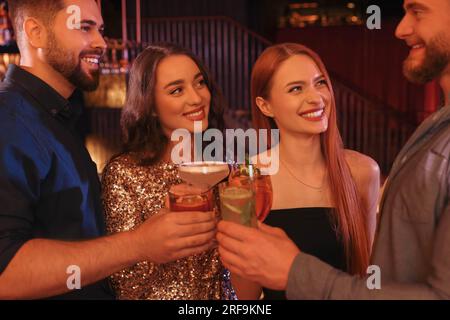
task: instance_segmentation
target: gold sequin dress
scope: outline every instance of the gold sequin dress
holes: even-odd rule
[[[150,299],[165,300],[174,299],[191,300],[232,299],[232,291],[227,274],[220,262],[217,248],[204,253],[165,264],[157,264],[145,261],[112,275],[110,280],[118,299]],[[102,180],[103,194],[103,201],[106,217],[107,230],[110,234],[134,229],[165,206],[165,198],[171,185],[181,183],[176,167],[168,163],[161,163],[150,166],[139,166],[130,154],[124,154],[114,159],[106,166]]]

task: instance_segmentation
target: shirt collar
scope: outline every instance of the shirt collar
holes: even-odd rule
[[[79,115],[78,111],[71,107],[70,101],[62,96],[44,81],[18,66],[13,64],[8,67],[5,80],[20,86],[24,89],[47,111],[54,117],[64,121],[73,122]]]

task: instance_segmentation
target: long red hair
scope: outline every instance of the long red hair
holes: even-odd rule
[[[270,92],[272,85],[273,76],[282,62],[294,55],[306,55],[312,59],[326,79],[331,96],[331,106],[328,129],[321,136],[321,147],[326,163],[328,176],[335,207],[333,211],[338,234],[343,244],[347,265],[347,269],[350,273],[364,275],[369,262],[370,250],[370,243],[367,226],[367,214],[363,209],[362,203],[348,165],[344,157],[344,148],[337,124],[335,99],[329,75],[323,63],[318,55],[310,49],[302,45],[293,43],[285,43],[272,46],[264,51],[257,60],[253,68],[251,80],[252,115],[254,129],[268,129],[267,141],[269,149],[271,147],[270,130],[277,128],[273,119],[266,116],[262,113],[256,104],[256,98],[261,97],[267,100],[270,96]]]

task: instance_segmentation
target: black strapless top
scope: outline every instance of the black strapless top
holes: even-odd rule
[[[333,208],[317,208],[298,208],[274,210],[271,211],[264,222],[265,224],[283,229],[287,234],[295,243],[299,247],[301,251],[314,256],[336,268],[346,272],[346,262],[344,249],[340,240],[339,240],[335,231],[335,225],[331,216]],[[275,291],[264,288],[264,299],[269,300],[286,300],[285,291]]]

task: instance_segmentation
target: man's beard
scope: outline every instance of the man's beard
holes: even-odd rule
[[[88,71],[89,74],[82,69],[82,65],[81,57],[86,54],[93,54],[102,55],[102,52],[98,50],[84,51],[80,53],[79,57],[74,57],[72,53],[61,48],[58,44],[53,32],[50,29],[49,36],[48,48],[45,49],[45,53],[48,64],[54,69],[61,74],[72,84],[76,87],[86,91],[92,91],[96,90],[99,84],[99,76],[100,72],[99,69]]]
[[[421,64],[414,67],[409,60],[409,58],[404,61],[403,68],[403,72],[406,78],[412,82],[420,84],[424,84],[433,80],[434,79],[439,77],[450,63],[450,43],[447,43],[443,34],[439,34],[428,42],[425,47],[425,56]]]

